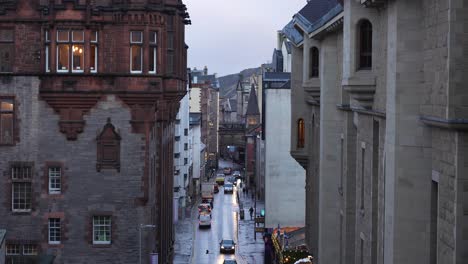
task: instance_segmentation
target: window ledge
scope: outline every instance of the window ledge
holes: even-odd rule
[[[12,214],[15,215],[30,215],[32,214],[32,210],[30,211],[12,211]]]
[[[94,244],[93,242],[92,247],[95,248],[111,248],[112,246],[112,244],[111,243],[107,244]]]

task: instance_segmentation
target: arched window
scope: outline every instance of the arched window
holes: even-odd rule
[[[304,121],[303,119],[299,119],[298,121],[298,125],[297,146],[299,148],[304,148],[305,142],[305,130]]]
[[[372,66],[372,24],[367,20],[362,20],[359,24],[359,65],[359,69],[370,69]]]
[[[319,53],[318,48],[314,47],[310,48],[310,63],[309,76],[310,78],[314,78],[319,76]]]

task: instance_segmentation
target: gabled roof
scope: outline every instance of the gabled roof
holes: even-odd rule
[[[246,115],[258,115],[260,114],[258,105],[258,101],[254,85],[252,84],[247,108],[246,113]]]
[[[287,40],[284,41],[286,49],[288,54],[291,54],[291,42]]]

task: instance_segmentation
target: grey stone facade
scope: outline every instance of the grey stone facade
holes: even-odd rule
[[[391,264],[396,263],[442,263],[459,264],[468,262],[468,238],[465,234],[468,229],[468,183],[466,173],[468,119],[466,89],[459,89],[467,80],[468,51],[466,45],[468,38],[464,32],[468,11],[461,1],[449,0],[385,1],[344,1],[324,12],[319,20],[310,22],[309,28],[303,11],[295,15],[291,23],[297,25],[295,34],[289,25],[283,30],[284,34],[294,45],[292,57],[292,91],[291,154],[307,169],[306,190],[306,210],[307,244],[319,263]],[[372,68],[359,70],[359,25],[365,19],[372,23]],[[312,46],[319,48],[320,75],[315,79],[308,76],[310,61],[309,51]],[[297,148],[297,122],[301,118],[308,122],[304,148]]]

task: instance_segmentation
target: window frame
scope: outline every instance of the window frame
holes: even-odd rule
[[[5,256],[20,256],[21,254],[21,245],[16,243],[12,243],[12,244],[7,243],[5,247]],[[10,247],[17,247],[17,252],[16,250],[14,251],[18,253],[11,253],[11,251]]]
[[[59,166],[50,166],[47,168],[48,176],[48,194],[56,195],[57,194],[61,194],[62,192],[62,185],[63,180],[62,175],[62,168]],[[54,178],[59,180],[59,184],[58,182],[59,187],[52,187],[52,179],[54,179]],[[58,169],[58,176],[57,174],[53,176],[51,174],[51,170],[54,169]]]
[[[300,118],[299,118],[297,122],[297,148],[299,148],[301,149],[305,147],[305,126],[304,119]]]
[[[70,30],[58,29],[56,31],[56,72],[59,73],[69,73],[70,71],[70,66],[71,62],[70,55]],[[67,65],[67,69],[59,69],[59,57],[60,59],[59,53],[59,49],[61,45],[65,45],[68,46],[67,54],[68,60]],[[59,37],[59,32],[63,32],[61,31],[66,31],[67,33],[67,40],[60,40]]]
[[[108,215],[93,215],[92,218],[92,244],[95,245],[111,245],[112,243],[112,216]],[[109,236],[109,240],[102,241],[100,240],[95,240],[95,232],[105,232],[108,230],[96,230],[97,226],[105,228],[107,227],[108,228]],[[103,225],[102,223],[96,224],[95,223],[96,218],[108,218],[108,224],[104,223]]]
[[[38,254],[38,245],[36,244],[32,244],[28,243],[30,244],[23,244],[22,246],[23,250],[22,251],[22,255],[27,256],[37,256]],[[26,250],[27,246],[31,246],[30,250],[31,251],[27,253]]]
[[[15,144],[16,134],[15,136],[16,128],[16,101],[14,96],[0,96],[0,146],[10,146]],[[3,139],[3,135],[1,134],[3,130],[2,127],[2,115],[12,115],[11,139],[11,141],[9,142],[4,142]],[[13,104],[13,106],[12,110],[2,110],[1,107],[2,102],[9,102],[10,100]]]
[[[94,45],[94,51],[95,55],[94,62],[94,69],[91,69],[91,59],[89,60],[90,64],[89,67],[90,65],[89,71],[90,69],[90,73],[97,73],[98,71],[98,53],[99,33],[97,30],[92,30],[91,33],[91,37],[89,42],[90,44],[90,52],[89,56],[91,56],[91,51],[93,48]],[[95,38],[95,40],[92,39],[92,35],[94,34]]]
[[[48,218],[48,244],[53,245],[57,245],[61,244],[61,230],[62,232],[61,223],[61,218]],[[56,237],[54,238],[57,239],[58,237],[58,240],[51,240],[52,236]],[[52,234],[51,230],[54,230],[54,235]],[[58,219],[58,223],[54,221]],[[51,226],[51,224],[54,224],[54,226]],[[51,222],[55,222],[56,223],[51,223]]]
[[[143,31],[133,30],[131,31],[130,32],[130,73],[133,74],[139,74],[143,73],[143,54],[144,50],[143,45],[144,40]],[[140,51],[140,70],[133,70],[133,48],[134,46],[139,47]],[[136,33],[140,33],[141,37],[141,40],[139,41],[133,41],[133,34]]]
[[[50,38],[50,33],[48,29],[44,30],[44,34],[45,50],[45,71],[46,73],[50,73],[51,72],[51,68],[50,57],[51,59],[50,52],[51,41]]]
[[[11,191],[11,211],[14,213],[29,213],[32,211],[33,199],[33,192],[32,179],[34,172],[34,167],[30,164],[12,164],[10,167]],[[19,194],[15,195],[17,190],[16,186],[24,186],[23,189],[24,193],[23,194],[18,190]],[[19,200],[24,200],[24,208],[16,208],[18,207],[22,207]],[[18,203],[15,206],[15,197],[21,197],[17,199]],[[21,177],[15,177],[15,175],[18,175],[21,174]],[[27,191],[29,191],[29,202],[28,199]],[[27,168],[28,173],[24,173],[26,168]],[[23,175],[28,174],[27,178]],[[29,208],[27,208],[28,206],[29,203]]]
[[[157,46],[158,40],[158,32],[156,31],[150,31],[149,34],[150,34],[149,41],[149,51],[148,49],[149,55],[149,60],[152,60],[154,69],[151,69],[151,63],[149,63],[148,68],[148,73],[151,74],[156,74],[157,72],[157,52],[158,44]],[[152,34],[154,34],[154,38],[153,39],[151,38]],[[151,56],[151,50],[153,53],[152,59]]]
[[[309,78],[318,78],[320,73],[319,68],[320,63],[319,58],[319,49],[316,47],[314,46],[309,49],[310,57],[310,61],[309,68],[310,66],[309,73]]]
[[[358,31],[357,38],[357,69],[360,70],[372,70],[373,50],[373,27],[371,22],[367,19],[363,19],[358,22],[357,27],[357,33]],[[366,42],[364,46],[364,42]]]
[[[71,31],[70,29],[71,37],[71,43],[70,41],[71,46],[71,50],[70,54],[71,60],[71,72],[74,73],[84,73],[85,63],[84,64],[85,54],[85,41],[84,36],[85,30],[78,30],[72,29]],[[75,70],[74,67],[74,50],[75,46],[76,46],[78,50],[80,45],[82,48],[82,52],[83,54],[81,55],[83,68],[81,66],[79,70]],[[81,31],[82,35],[82,40],[74,40],[74,32],[79,32],[77,31]]]

